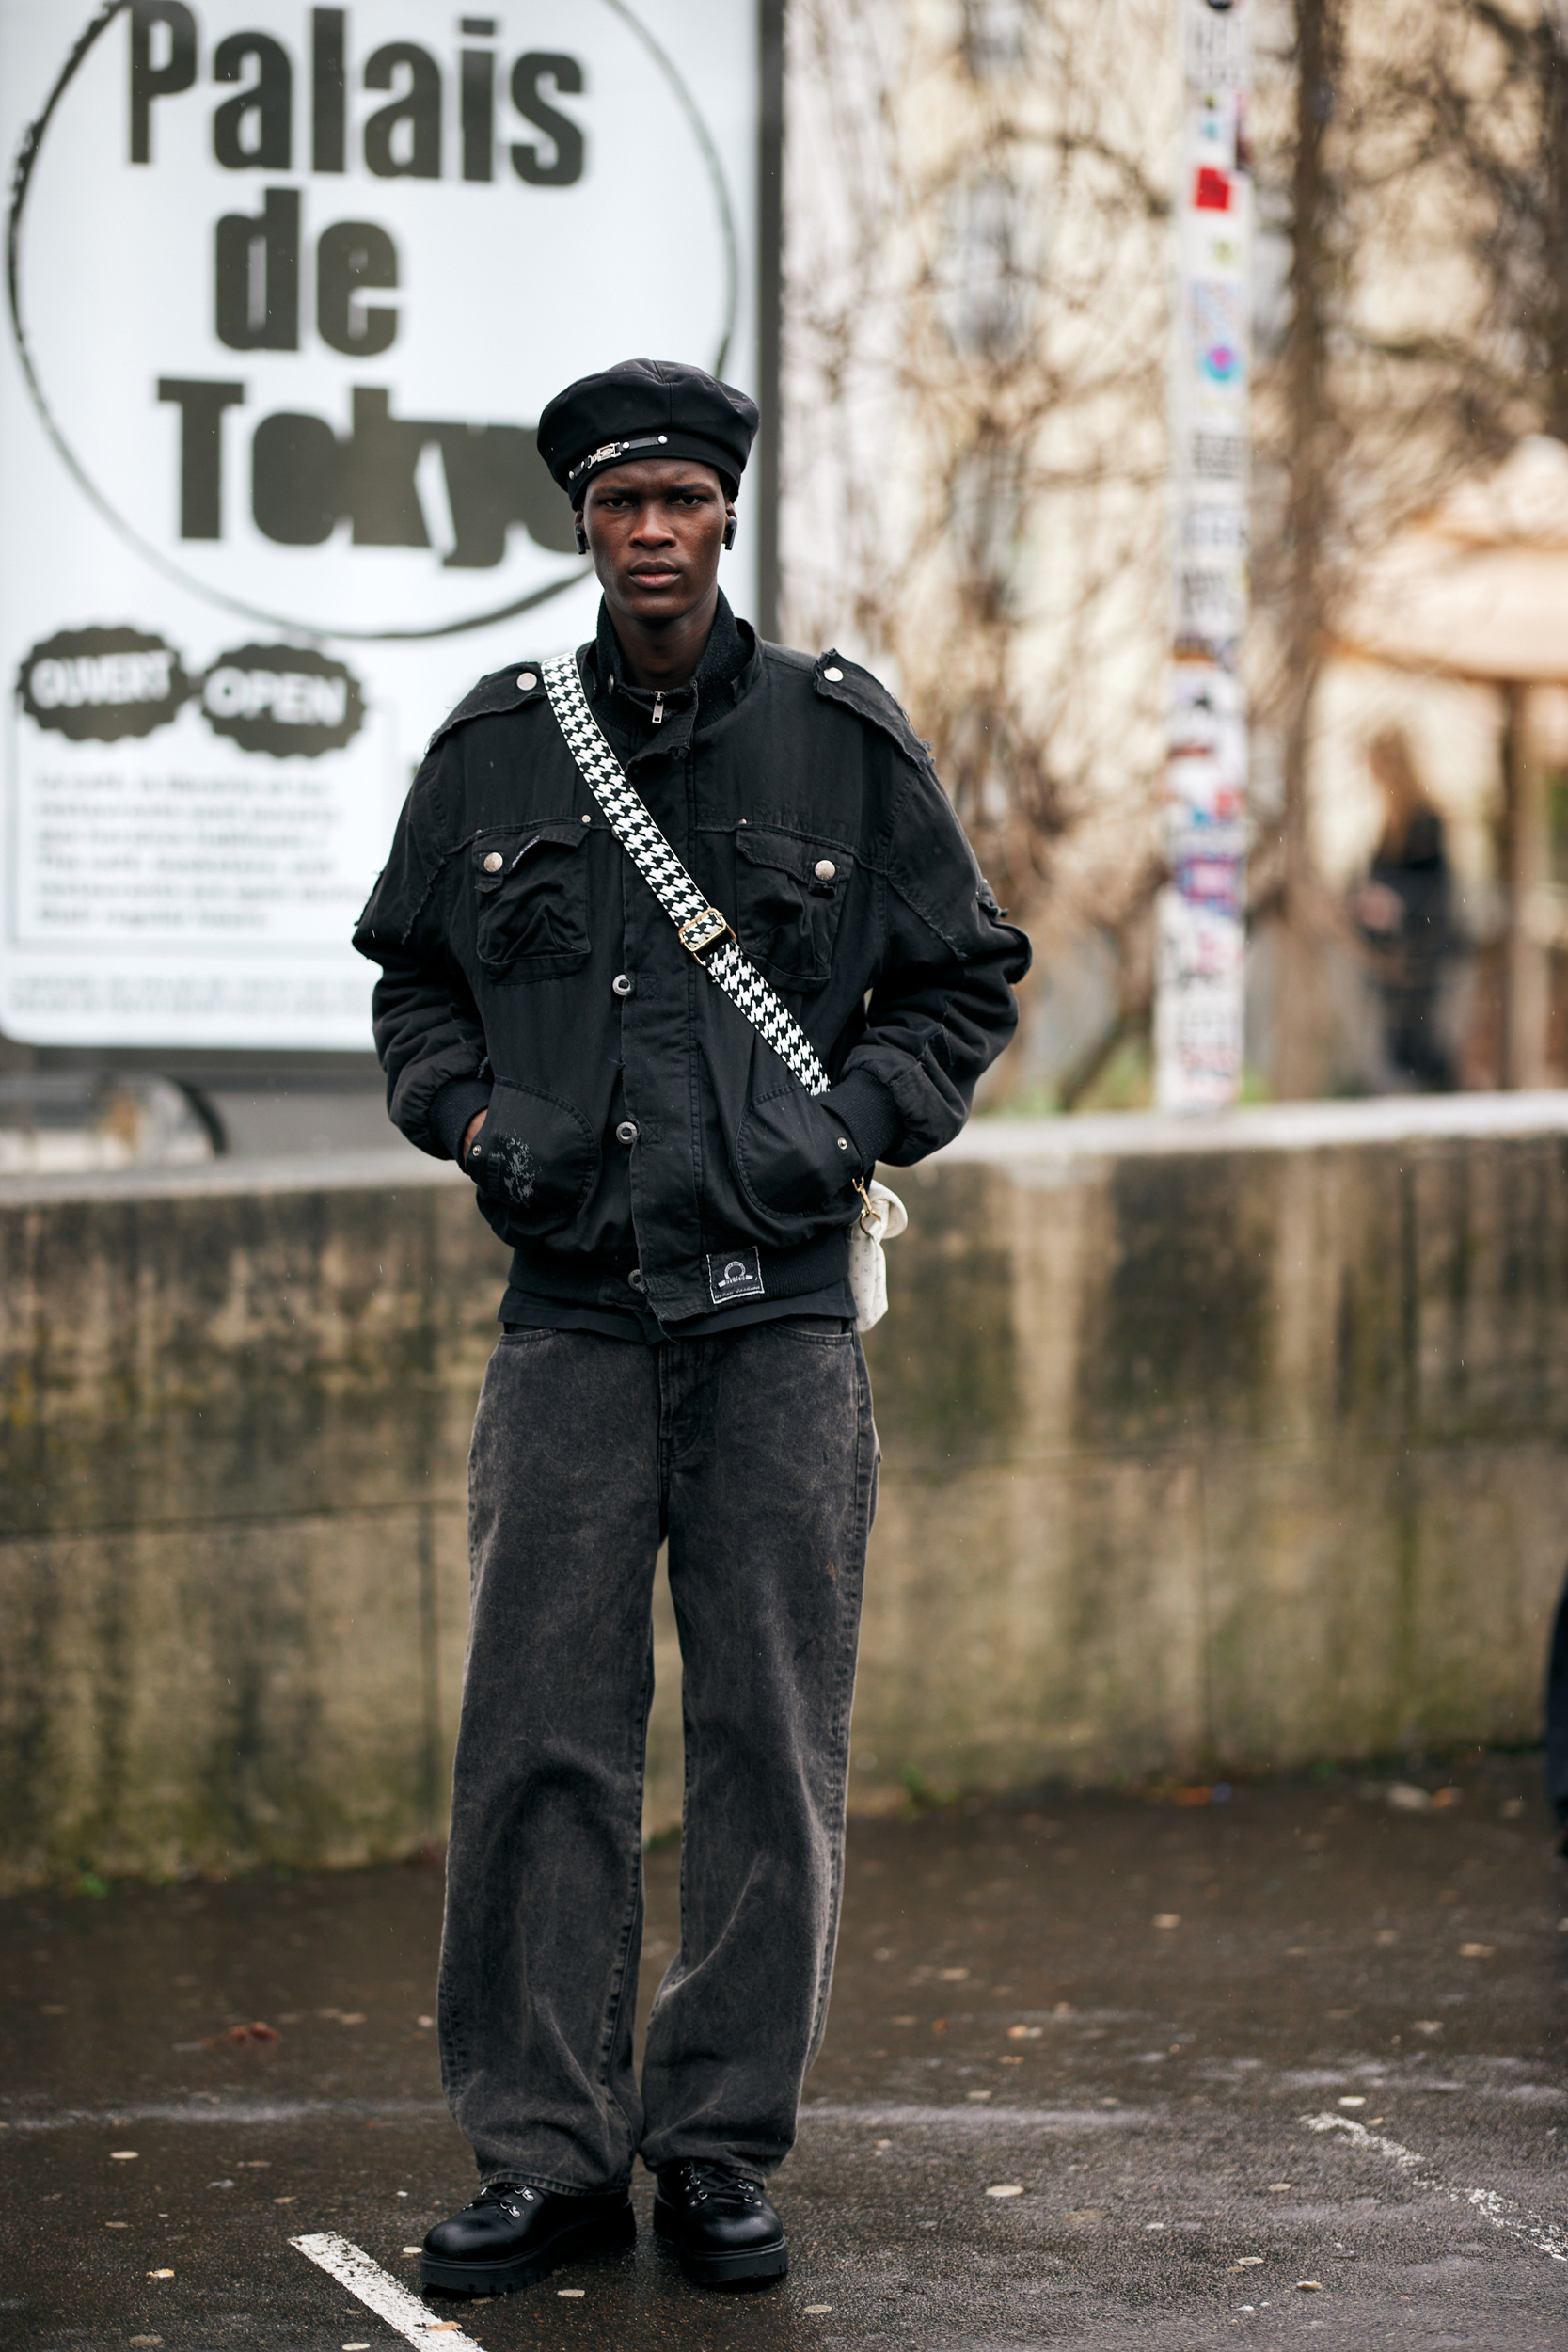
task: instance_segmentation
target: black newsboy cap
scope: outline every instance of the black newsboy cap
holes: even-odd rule
[[[759,408],[746,393],[685,362],[635,358],[577,381],[548,401],[538,422],[537,446],[553,478],[577,505],[595,474],[614,465],[653,457],[686,457],[709,465],[719,472],[731,498],[735,497],[759,423]]]

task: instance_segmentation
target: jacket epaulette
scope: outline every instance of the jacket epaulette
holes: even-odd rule
[[[888,690],[873,674],[832,647],[820,654],[813,666],[813,684],[819,696],[848,707],[890,737],[919,768],[929,770],[932,764],[930,744],[918,737],[906,712]]]
[[[483,676],[433,732],[426,748],[427,755],[458,726],[477,717],[504,714],[543,698],[545,691],[540,662],[524,660]],[[525,688],[524,678],[533,681]]]

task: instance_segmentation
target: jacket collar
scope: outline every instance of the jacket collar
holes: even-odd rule
[[[736,619],[721,589],[711,630],[693,679],[686,686],[666,691],[657,697],[666,715],[657,742],[685,740],[699,723],[705,724],[736,707],[761,669],[756,636],[750,624]],[[588,654],[591,697],[610,694],[619,719],[651,729],[656,692],[630,684],[625,677],[625,659],[605,602],[601,597],[595,638]],[[665,738],[662,727],[675,723],[675,733]]]

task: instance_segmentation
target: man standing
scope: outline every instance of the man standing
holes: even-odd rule
[[[483,679],[433,738],[355,943],[380,964],[374,1026],[394,1122],[422,1150],[459,1160],[514,1259],[469,1462],[472,1613],[453,1788],[439,2012],[444,2087],[483,2177],[480,2198],[425,2239],[422,2282],[452,2292],[500,2292],[635,2233],[626,2185],[637,2154],[658,2175],[654,2225],[695,2279],[717,2284],[784,2274],[785,2233],[762,2185],[793,2145],[800,2091],[824,2026],[839,1902],[849,1712],[878,1447],[847,1275],[847,1233],[877,1160],[912,1164],[959,1131],[979,1075],[1011,1036],[1028,946],[1000,916],[921,743],[885,690],[850,661],[763,644],[717,588],[758,412],[746,395],[689,366],[636,359],[573,385],[546,407],[537,438],[604,589],[596,636],[570,664],[528,663]],[[641,2086],[631,2052],[642,1909],[641,1819],[656,1554],[664,1536],[682,1647],[686,1759],[680,1948],[655,1999]],[[614,813],[617,782],[641,804],[639,863]],[[679,926],[663,878],[679,865],[701,917]]]

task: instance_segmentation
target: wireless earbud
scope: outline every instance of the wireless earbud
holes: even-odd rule
[[[576,544],[578,554],[586,556],[589,552],[589,543],[584,527],[579,521],[575,528]]]
[[[732,515],[727,520],[722,539],[722,546],[727,550],[733,549],[735,545],[738,519]]]

